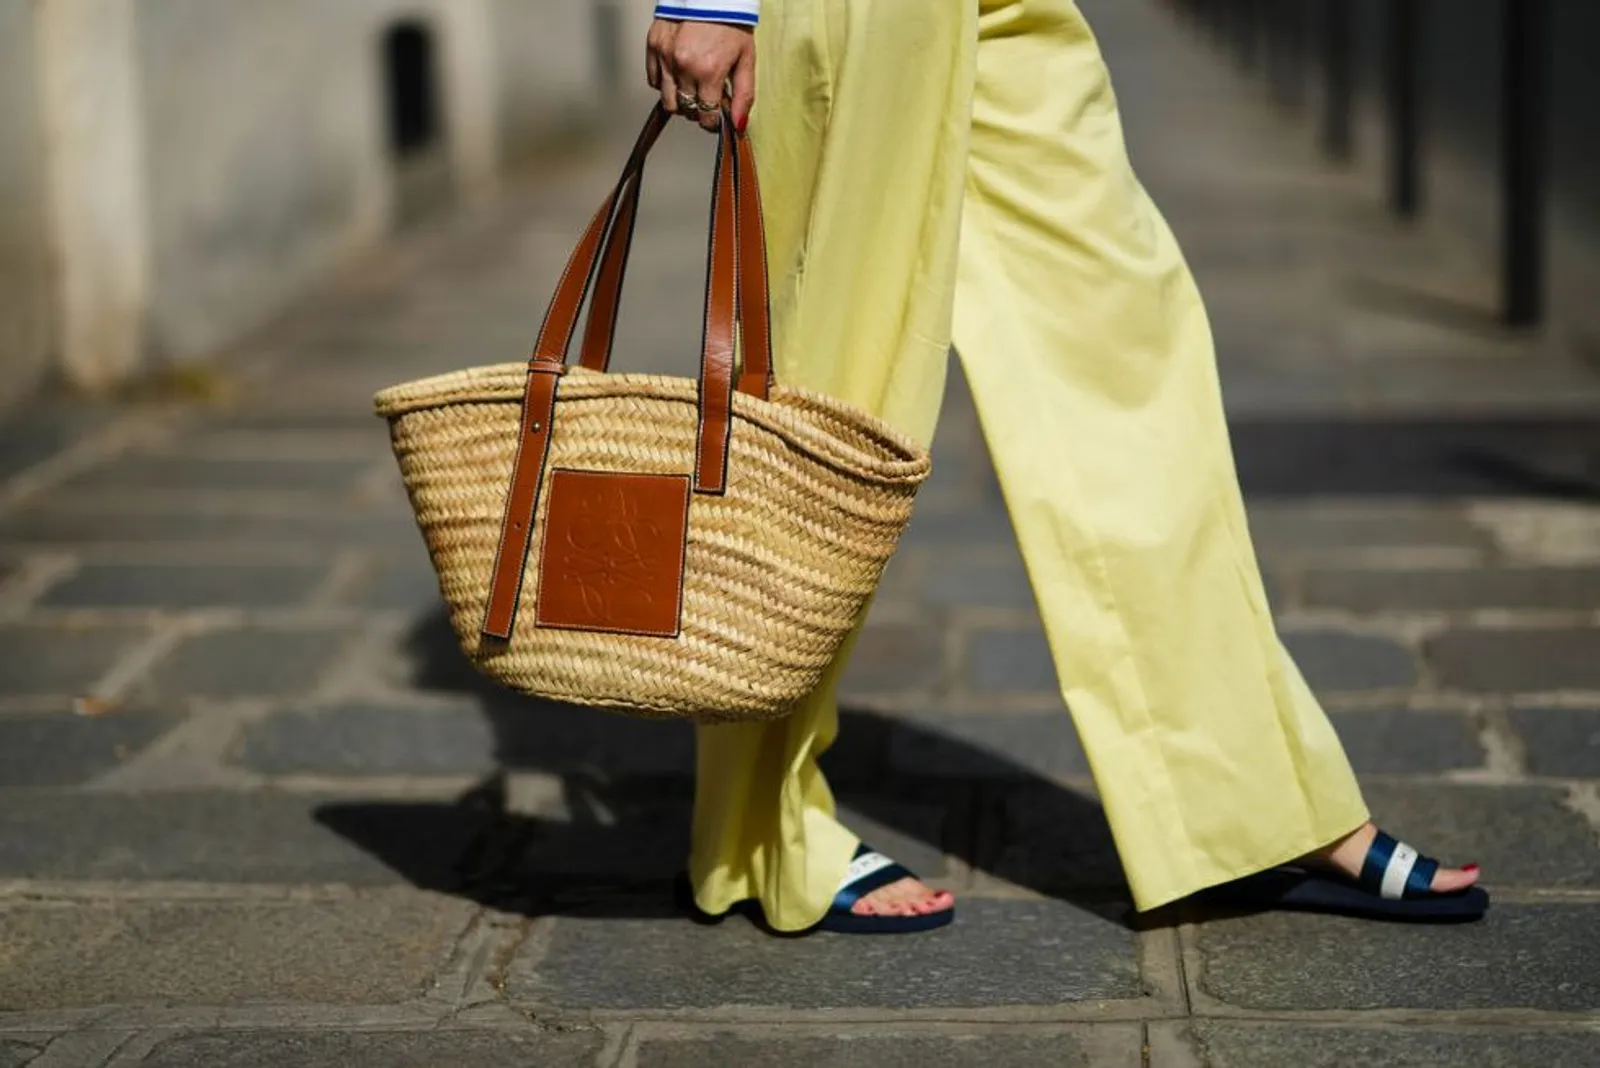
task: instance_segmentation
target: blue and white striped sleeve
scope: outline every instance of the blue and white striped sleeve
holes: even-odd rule
[[[760,0],[661,0],[657,3],[655,14],[657,18],[684,21],[706,21],[748,26],[753,26],[758,23]]]

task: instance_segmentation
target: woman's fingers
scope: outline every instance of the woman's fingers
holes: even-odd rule
[[[678,23],[657,19],[652,25],[647,36],[647,78],[651,87],[659,92],[663,108],[670,113],[678,113],[678,86],[675,71],[674,55],[679,27]]]
[[[676,23],[658,19],[652,26],[648,41],[646,78],[660,94],[664,110],[694,120],[706,130],[714,132],[720,127],[722,107],[732,102],[735,122],[742,127],[753,105],[755,48],[753,35],[747,29],[707,22]]]
[[[743,54],[734,66],[731,77],[732,85],[732,114],[735,125],[742,132],[745,128],[754,105],[755,93],[755,69],[756,55],[753,46]]]

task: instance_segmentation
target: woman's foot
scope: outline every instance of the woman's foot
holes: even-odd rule
[[[1335,871],[1354,881],[1358,880],[1370,848],[1379,831],[1375,824],[1369,822],[1346,837],[1303,858],[1301,862],[1309,866]],[[1476,863],[1459,869],[1440,867],[1433,877],[1430,889],[1437,893],[1452,893],[1467,889],[1479,881],[1480,873]]]
[[[953,895],[947,891],[934,891],[915,878],[905,878],[873,891],[854,903],[850,912],[863,916],[901,916],[928,915],[952,909],[955,903]]]

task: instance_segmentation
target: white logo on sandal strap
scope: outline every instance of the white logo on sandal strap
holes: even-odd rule
[[[840,885],[843,888],[851,885],[861,879],[890,866],[894,863],[891,859],[877,852],[869,852],[853,859]]]
[[[1389,863],[1386,868],[1381,881],[1380,894],[1383,899],[1398,900],[1403,897],[1409,877],[1419,857],[1418,851],[1405,843],[1397,843]]]

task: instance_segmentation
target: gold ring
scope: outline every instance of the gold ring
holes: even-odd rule
[[[700,102],[697,97],[681,91],[677,93],[677,102],[681,110],[699,112],[702,108]]]

